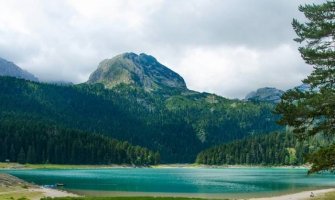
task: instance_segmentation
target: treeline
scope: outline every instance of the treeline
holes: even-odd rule
[[[58,127],[45,122],[30,120],[20,121],[13,118],[6,118],[0,117],[0,163],[9,160],[12,162],[29,163],[78,164],[122,164],[145,165],[151,165],[159,163],[159,154],[139,146],[134,146],[126,142],[122,142],[102,135]]]
[[[226,164],[231,165],[237,164],[258,165],[300,165],[306,163],[305,157],[308,153],[312,152],[317,148],[322,145],[322,140],[313,139],[313,140],[300,142],[290,131],[285,133],[274,133],[267,135],[259,135],[240,140],[214,147],[208,149],[199,153],[197,157],[196,162],[200,164],[213,165],[224,165]]]

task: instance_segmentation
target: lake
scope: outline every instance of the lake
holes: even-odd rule
[[[291,193],[306,190],[335,187],[335,175],[330,173],[324,174],[306,175],[307,169],[260,168],[112,168],[110,169],[75,169],[53,170],[42,169],[24,170],[0,170],[0,172],[11,174],[27,181],[42,185],[49,185],[57,183],[65,183],[64,190],[72,191],[83,194],[96,195],[130,194],[141,195],[161,194],[162,195],[186,196],[239,197],[252,197],[278,195],[284,193]]]

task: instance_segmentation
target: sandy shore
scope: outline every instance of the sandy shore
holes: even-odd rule
[[[335,188],[330,188],[332,189],[325,189],[306,191],[300,192],[298,193],[288,194],[277,196],[272,197],[252,198],[248,200],[304,200],[311,199],[324,196],[324,194],[328,193],[329,192],[335,192]],[[80,196],[69,192],[54,189],[44,188],[39,188],[30,189],[31,191],[32,192],[39,192],[43,193],[43,196],[52,197],[76,197]],[[114,193],[115,196],[149,196],[145,193],[135,193],[132,195],[126,194],[128,193],[124,193],[120,192],[122,193]],[[202,198],[211,198],[216,199],[216,198],[220,199],[221,198],[217,196],[195,195],[195,197]],[[153,196],[157,197],[158,196],[162,196],[169,197],[170,195],[155,194],[151,196]],[[179,196],[183,197],[189,197],[187,196],[189,195],[185,194]],[[312,198],[310,196],[312,191],[314,195],[314,197]],[[176,197],[180,195],[172,195]],[[221,197],[224,198],[224,196]]]
[[[317,197],[321,197],[325,194],[329,192],[334,192],[335,190],[335,188],[331,188],[333,189],[328,189],[314,190],[306,191],[292,194],[288,194],[279,196],[272,197],[254,198],[249,199],[251,200],[301,200],[312,199]],[[313,192],[314,196],[313,198],[309,195],[311,195],[311,192]]]
[[[66,191],[62,191],[57,189],[53,189],[49,188],[40,187],[38,188],[32,188],[27,190],[30,192],[36,192],[41,193],[41,196],[44,197],[76,197],[80,196]],[[37,200],[41,199],[39,198],[35,199]]]
[[[70,197],[78,196],[78,195],[64,191],[49,188],[41,187],[31,183],[29,183],[23,180],[8,174],[0,174],[0,199],[16,199],[20,198],[25,197],[32,200],[38,200],[43,197],[65,197],[72,196]]]
[[[196,193],[171,193],[149,192],[134,192],[112,191],[103,191],[81,190],[74,190],[73,192],[77,193],[83,196],[107,197],[181,197],[190,198],[211,199],[219,199],[242,200],[299,200],[318,199],[328,192],[335,192],[335,188],[330,189],[321,189],[304,191],[290,194],[274,194],[274,196],[271,196],[271,192],[263,195],[268,197],[263,197],[259,194],[255,194],[260,197],[255,197],[251,198],[254,194],[240,194],[242,195],[234,194],[218,194]],[[314,195],[314,198],[309,197],[312,191]]]

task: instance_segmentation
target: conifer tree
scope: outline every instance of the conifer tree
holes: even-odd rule
[[[306,63],[313,66],[313,71],[307,78],[302,81],[310,86],[309,91],[303,91],[297,88],[290,90],[283,95],[281,103],[276,108],[277,113],[282,114],[282,117],[279,121],[280,124],[292,127],[294,132],[301,139],[306,139],[317,134],[322,134],[328,137],[333,137],[335,134],[335,1],[326,1],[325,3],[300,6],[299,11],[303,12],[307,20],[302,23],[294,19],[292,25],[298,37],[294,40],[302,44],[299,50]],[[328,162],[326,156],[325,159],[319,159],[314,156],[331,155],[335,157],[334,147],[330,146],[328,148],[324,148],[318,153],[313,154],[309,156],[309,161],[314,163],[310,172],[333,169],[335,168],[335,162]]]
[[[17,158],[17,162],[21,164],[27,163],[26,162],[26,155],[23,148],[21,148]]]

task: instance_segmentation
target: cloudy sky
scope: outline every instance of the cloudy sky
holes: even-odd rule
[[[261,0],[107,0],[59,0],[55,1],[41,0],[0,0],[0,57],[10,60],[34,74],[41,80],[60,80],[78,83],[85,82],[91,72],[95,70],[98,64],[102,59],[109,58],[124,52],[146,53],[154,56],[162,63],[183,76],[189,88],[194,90],[211,92],[232,98],[242,98],[249,92],[260,87],[269,86],[285,89],[301,84],[300,80],[310,73],[311,67],[305,65],[297,50],[298,45],[292,40],[295,36],[291,26],[292,18],[304,19],[297,9],[299,4],[304,3],[322,2],[318,0],[281,0],[277,1]]]

